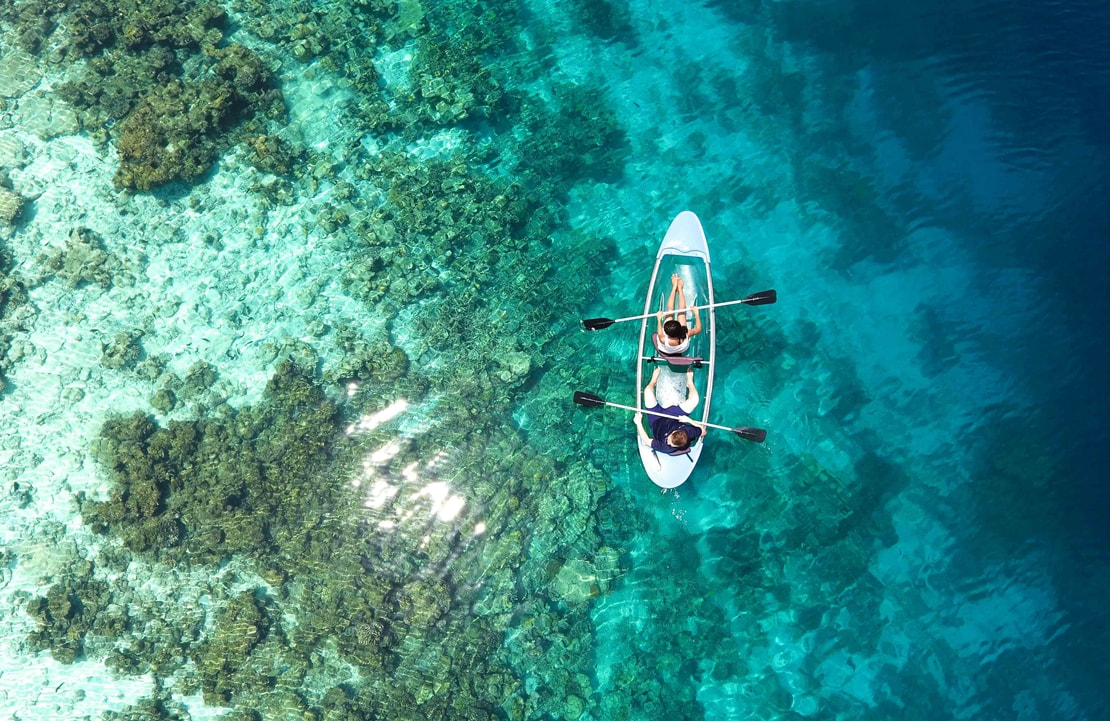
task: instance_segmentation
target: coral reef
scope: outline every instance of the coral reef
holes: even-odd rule
[[[262,172],[278,175],[287,175],[291,173],[303,157],[304,151],[279,136],[262,134],[247,138],[245,145],[249,152],[248,161],[256,169]]]
[[[355,403],[370,403],[374,397],[379,398],[386,394],[400,393],[413,402],[420,400],[426,391],[426,380],[423,376],[410,372],[410,360],[402,349],[389,343],[387,339],[367,340],[350,326],[336,327],[336,343],[343,353],[343,360],[326,374],[325,379],[330,382],[340,384],[355,383],[360,387],[356,389],[363,399]]]
[[[101,581],[92,580],[92,563],[84,562],[68,577],[51,586],[45,597],[39,596],[27,601],[25,612],[37,622],[38,628],[29,635],[28,642],[35,650],[49,650],[55,660],[68,665],[83,656],[85,635],[92,629],[101,611],[107,607],[110,597],[108,585]],[[105,630],[101,623],[101,633]]]
[[[287,542],[270,527],[296,509],[283,494],[290,484],[297,485],[322,461],[320,454],[337,433],[336,408],[288,362],[283,363],[267,388],[268,405],[260,409],[242,409],[233,419],[191,422],[171,422],[163,429],[141,413],[107,423],[94,451],[99,459],[112,471],[118,485],[108,502],[86,504],[83,511],[90,526],[101,531],[112,528],[130,549],[170,560],[188,554],[195,560],[214,562],[236,553],[258,557],[272,550],[269,544]],[[198,374],[210,377],[211,366],[205,366]]]
[[[370,18],[369,8],[380,9],[386,4],[378,0],[339,5],[323,5],[299,0],[268,13],[256,13],[251,5],[243,0],[228,3],[255,34],[279,47],[287,54],[302,62],[307,62],[326,54],[334,46],[374,47],[375,28],[371,24],[358,33],[355,17]]]
[[[216,367],[204,361],[197,361],[186,372],[185,377],[178,387],[183,397],[188,398],[193,398],[211,389],[217,380],[218,374]]]
[[[334,686],[320,697],[304,697],[305,711],[340,711],[348,718],[371,718],[381,708],[398,708],[397,718],[495,718],[494,709],[508,701],[520,686],[509,669],[492,662],[514,610],[511,604],[477,618],[467,610],[474,604],[494,609],[493,597],[505,594],[501,584],[476,587],[466,575],[472,567],[508,581],[515,573],[536,577],[535,593],[546,593],[546,559],[566,548],[585,553],[598,542],[587,518],[606,486],[595,470],[581,466],[566,493],[566,505],[551,506],[547,518],[571,508],[575,526],[556,531],[564,542],[534,547],[534,572],[519,568],[529,520],[538,510],[522,508],[545,500],[523,486],[559,476],[552,461],[528,448],[516,432],[506,433],[494,419],[473,418],[468,422],[488,435],[488,444],[478,444],[452,460],[459,472],[480,473],[485,480],[473,488],[472,502],[455,521],[400,533],[370,532],[365,514],[350,511],[363,503],[349,483],[326,480],[357,477],[367,454],[393,435],[381,428],[356,441],[344,432],[343,412],[291,361],[281,362],[261,406],[240,409],[229,419],[172,422],[161,428],[140,414],[107,423],[94,451],[111,473],[116,487],[108,501],[82,501],[82,513],[93,530],[118,534],[128,548],[166,563],[221,561],[235,556],[253,559],[261,575],[280,590],[281,602],[298,608],[296,627],[279,626],[267,600],[255,593],[242,593],[225,605],[209,638],[190,652],[208,703],[256,705],[272,689],[274,668],[284,666],[281,684],[299,685],[316,662],[313,649],[335,642],[340,655],[371,674],[389,674],[390,682],[352,688]],[[384,390],[413,384],[411,367],[387,345],[363,343],[348,329],[345,342],[362,349],[362,361],[335,375]],[[573,565],[594,572],[593,594],[614,575],[612,550]],[[380,471],[389,477],[412,464],[420,450],[408,444]],[[387,398],[357,392],[350,401],[373,413]],[[482,520],[489,540],[476,545],[458,532]],[[404,506],[426,504],[417,485],[395,500]],[[455,429],[447,427],[421,442],[434,448],[449,441]],[[120,668],[143,668],[141,652],[133,661],[119,656],[113,663]],[[591,694],[588,682],[565,692],[584,700]],[[562,705],[562,692],[550,696],[546,709]],[[567,654],[584,648],[566,641]],[[463,563],[460,556],[481,555]]]
[[[105,711],[102,717],[102,721],[190,721],[191,717],[186,708],[182,705],[171,700],[159,698],[146,698],[120,711]]]
[[[151,406],[161,413],[165,414],[171,412],[177,405],[176,395],[171,389],[163,387],[156,391],[150,400]]]
[[[115,181],[125,188],[144,190],[178,179],[192,181],[208,171],[218,156],[231,143],[227,133],[244,120],[260,114],[282,113],[281,96],[269,88],[269,75],[259,57],[239,44],[223,48],[210,48],[206,54],[215,61],[201,82],[173,81],[148,93],[120,124],[117,146],[121,163]]]
[[[127,117],[143,97],[156,87],[162,87],[178,79],[181,69],[174,51],[168,48],[156,46],[139,52],[110,51],[91,59],[80,68],[75,78],[58,86],[57,94],[78,109],[78,120],[81,128],[103,143],[108,141],[108,130]]]
[[[126,267],[123,261],[108,253],[101,238],[92,230],[79,226],[71,232],[64,247],[38,258],[38,265],[55,278],[62,281],[70,288],[76,288],[86,284],[92,284],[104,289],[111,287],[114,283],[127,281]]]
[[[251,659],[252,651],[268,638],[272,625],[264,606],[250,592],[244,592],[229,602],[217,617],[216,626],[209,640],[191,652],[201,680],[205,702],[211,705],[222,706],[229,705],[233,693],[253,689],[264,691],[273,683],[266,669],[257,667],[257,659]]]
[[[0,186],[0,227],[10,226],[14,224],[20,216],[24,205],[24,199],[19,195],[10,189]]]
[[[12,348],[12,331],[26,327],[34,317],[34,309],[30,303],[26,286],[23,281],[12,273],[12,263],[10,258],[0,245],[0,393],[4,392],[6,384],[5,375],[18,359],[10,352]]]
[[[104,368],[117,369],[127,367],[136,363],[142,355],[142,349],[140,341],[141,333],[135,332],[121,332],[105,347],[100,363]]]
[[[134,51],[139,51],[153,46],[196,49],[204,45],[215,45],[221,41],[227,15],[219,3],[203,0],[176,1],[172,0],[80,0],[67,22],[69,46],[78,56],[91,56],[113,47]]]
[[[0,16],[13,26],[19,46],[28,53],[37,53],[43,43],[56,29],[59,18],[69,6],[68,0],[25,0],[21,2],[7,3],[0,7]]]
[[[68,80],[57,85],[56,93],[22,99],[20,113],[41,118],[37,132],[43,139],[75,131],[78,126],[103,143],[114,140],[121,160],[115,182],[124,189],[147,190],[176,180],[191,182],[203,176],[223,152],[245,137],[266,135],[266,124],[285,112],[280,93],[273,88],[265,62],[256,53],[236,43],[223,44],[228,17],[221,4],[204,0],[146,0],[49,2],[45,0],[31,0],[7,9],[3,16],[16,25],[24,47],[35,49],[49,37],[57,47],[55,59],[70,70]],[[0,60],[1,94],[18,95],[35,83],[35,66],[26,62],[27,54],[12,53]],[[281,163],[272,151],[261,156],[259,161],[276,169]]]

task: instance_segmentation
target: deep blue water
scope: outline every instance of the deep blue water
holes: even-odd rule
[[[723,449],[660,524],[666,543],[695,545],[704,587],[731,613],[760,617],[758,628],[732,626],[745,674],[715,673],[716,686],[698,675],[707,716],[778,717],[784,711],[752,678],[792,691],[794,711],[809,715],[807,693],[820,698],[818,717],[1106,718],[1110,637],[1102,608],[1110,579],[1106,316],[1108,139],[1106,127],[1110,47],[1104,32],[1109,11],[1102,3],[713,2],[702,12],[686,4],[629,52],[670,59],[670,86],[688,94],[684,104],[664,94],[640,109],[664,127],[705,120],[697,146],[669,157],[639,180],[646,194],[682,198],[703,216],[717,262],[718,287],[737,295],[774,284],[784,300],[766,312],[794,342],[788,371],[767,373],[782,354],[761,352],[719,380],[715,412],[745,423],[760,404],[774,454],[811,452],[830,468],[840,453],[870,500],[855,508],[869,571],[854,581],[859,594],[829,595],[839,571],[826,560],[829,545],[788,539],[816,527],[819,511],[793,518],[760,516],[759,485],[768,484],[804,509],[809,488],[792,485],[777,462]],[[741,587],[752,582],[741,551],[745,531],[762,535],[764,569],[780,562],[785,599],[763,600]],[[764,38],[768,52],[757,64],[745,53],[751,34]],[[780,551],[766,551],[768,534],[781,533]],[[668,567],[650,560],[661,545],[642,554],[655,573]],[[776,648],[802,656],[776,663]],[[755,131],[745,117],[775,125]],[[803,618],[824,614],[815,631]],[[744,358],[743,343],[727,349]]]

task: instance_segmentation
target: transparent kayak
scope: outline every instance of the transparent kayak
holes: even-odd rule
[[[695,386],[700,394],[700,403],[688,414],[695,420],[708,421],[714,373],[715,349],[715,308],[701,309],[703,331],[691,339],[690,346],[677,361],[669,361],[658,353],[653,338],[657,328],[656,312],[665,309],[671,286],[671,275],[676,274],[683,278],[687,306],[712,304],[714,300],[708,245],[700,221],[693,212],[683,211],[672,222],[660,246],[646,294],[644,314],[654,314],[642,320],[637,363],[637,408],[645,408],[643,390],[657,367],[661,370],[656,389],[657,400],[664,408],[677,405],[686,398],[687,369],[693,369]],[[661,488],[674,488],[688,480],[702,453],[707,439],[703,436],[685,454],[671,455],[655,451],[636,440],[645,470],[653,482]],[[693,328],[693,313],[688,315],[688,326]],[[645,414],[643,420],[647,429],[651,417]]]

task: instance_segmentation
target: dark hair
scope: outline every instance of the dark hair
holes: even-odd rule
[[[675,447],[681,448],[687,446],[689,442],[689,438],[687,432],[681,428],[672,432],[672,439],[676,445]]]
[[[663,328],[664,332],[667,336],[681,340],[685,339],[687,336],[687,331],[686,327],[676,320],[669,320],[664,323]]]

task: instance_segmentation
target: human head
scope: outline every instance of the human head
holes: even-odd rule
[[[676,320],[671,319],[665,322],[663,326],[664,333],[669,337],[679,340],[684,340],[687,336],[687,331],[686,327]]]
[[[667,444],[675,448],[683,448],[688,445],[689,439],[687,432],[682,429],[678,429],[669,434],[666,439]]]

